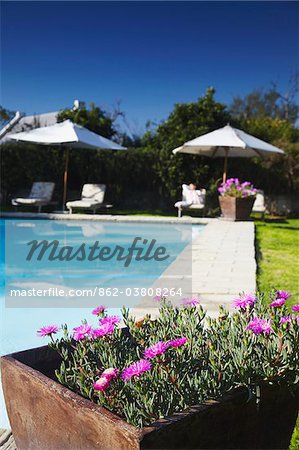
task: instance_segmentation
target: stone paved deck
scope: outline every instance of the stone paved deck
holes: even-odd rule
[[[211,315],[214,315],[220,304],[229,306],[233,298],[241,292],[254,292],[256,288],[256,271],[255,248],[254,243],[255,237],[254,222],[230,222],[218,220],[208,224],[192,245],[192,288],[193,294],[200,296],[203,304]]]
[[[184,285],[183,292],[200,297],[201,303],[207,310],[210,316],[216,316],[220,305],[230,306],[234,297],[243,291],[248,292],[254,292],[256,288],[256,268],[254,238],[255,239],[254,222],[231,222],[215,219],[210,221],[192,242],[166,270],[154,284],[154,288],[167,286],[177,289]],[[152,298],[144,298],[137,308],[133,309],[133,314],[137,317],[143,317],[148,311],[154,316],[158,313],[158,309],[153,307]]]

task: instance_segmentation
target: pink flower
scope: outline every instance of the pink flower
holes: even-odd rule
[[[285,298],[278,298],[280,297],[276,298],[273,302],[272,300],[272,303],[269,305],[274,308],[277,307],[281,307],[285,302]]]
[[[297,304],[292,307],[292,311],[297,312],[299,312],[299,304]]]
[[[291,295],[289,292],[281,290],[276,290],[276,299],[269,305],[272,307],[280,307],[284,304],[287,299],[291,297]]]
[[[164,342],[160,341],[148,348],[143,353],[145,358],[151,359],[158,355],[162,354],[167,350],[168,346],[168,344]]]
[[[249,307],[252,307],[256,301],[257,300],[255,296],[251,294],[243,294],[239,297],[234,299],[233,304],[233,305],[235,309],[239,309],[246,310],[248,306]]]
[[[168,347],[175,347],[175,348],[183,346],[187,341],[187,338],[185,337],[180,337],[182,338],[177,338],[173,340],[167,342]]]
[[[182,305],[188,307],[196,307],[199,303],[199,301],[197,297],[191,297],[189,298],[183,298],[181,302]]]
[[[289,293],[289,292],[281,290],[276,290],[276,298],[284,298],[282,299],[286,300],[291,297],[293,296]]]
[[[116,378],[118,370],[118,369],[111,367],[112,368],[105,369],[102,374],[101,377],[101,378],[105,378],[109,380]]]
[[[96,308],[92,310],[92,314],[98,316],[103,313],[105,312],[106,308],[105,306],[101,305]]]
[[[263,319],[258,317],[254,317],[249,323],[247,328],[248,330],[252,330],[255,334],[268,334],[272,332],[273,330],[271,326],[271,320],[269,319]]]
[[[292,321],[292,316],[283,316],[282,318],[281,316],[280,323],[280,324],[291,323]]]
[[[77,341],[79,341],[91,336],[92,334],[92,328],[89,324],[85,323],[73,329],[73,339]]]
[[[154,301],[160,303],[163,298],[163,296],[161,295],[157,295],[153,297],[153,299]]]
[[[282,318],[281,316],[280,323],[282,325],[287,324],[291,324],[293,319],[293,317],[291,316],[283,316]]]
[[[56,334],[59,330],[60,328],[56,325],[49,325],[47,326],[42,327],[37,331],[37,335],[40,337],[51,336],[52,334]]]
[[[95,338],[102,337],[107,335],[113,333],[115,327],[114,326],[112,323],[106,322],[108,323],[105,323],[99,327],[93,330],[92,337]]]
[[[101,319],[100,319],[99,323],[102,325],[106,324],[107,323],[114,325],[120,322],[121,320],[119,316],[113,315],[115,316],[108,316]]]
[[[101,377],[95,382],[93,386],[96,391],[102,391],[106,390],[109,386],[110,385],[110,381],[109,379],[105,377]]]
[[[138,377],[143,373],[147,371],[151,370],[151,365],[149,361],[144,359],[142,359],[132,364],[123,370],[122,374],[122,378],[126,381],[127,381],[133,377]]]

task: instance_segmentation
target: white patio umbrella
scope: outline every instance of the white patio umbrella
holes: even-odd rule
[[[280,149],[253,136],[248,134],[241,130],[231,127],[229,124],[224,127],[198,137],[185,143],[180,147],[173,150],[173,154],[184,153],[199,155],[204,155],[210,157],[224,157],[223,183],[226,181],[227,171],[227,161],[228,157],[249,158],[257,156],[264,157],[275,153],[284,154],[283,150]]]
[[[79,125],[69,120],[65,120],[65,121],[51,126],[38,128],[25,132],[21,132],[7,135],[8,139],[20,142],[27,142],[51,146],[59,146],[65,150],[65,158],[64,177],[63,182],[64,186],[63,193],[63,211],[65,208],[67,189],[68,168],[69,158],[69,150],[73,148],[94,150],[101,149],[122,150],[126,150],[126,148]]]

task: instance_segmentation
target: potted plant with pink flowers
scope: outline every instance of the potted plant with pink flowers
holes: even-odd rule
[[[248,220],[256,197],[257,190],[250,181],[240,182],[238,178],[231,178],[226,181],[222,183],[218,190],[220,194],[219,198],[219,202],[223,217],[228,220],[236,221],[241,220]]]
[[[165,298],[159,299],[160,315],[153,321],[149,315],[137,322],[125,308],[121,313],[125,327],[120,327],[120,317],[108,314],[104,307],[96,308],[93,312],[95,323],[84,321],[70,332],[66,326],[49,325],[41,328],[37,335],[50,338],[49,346],[12,354],[2,358],[2,380],[8,413],[17,447],[21,449],[127,449],[252,448],[287,448],[298,412],[299,356],[298,304],[290,314],[287,304],[290,294],[283,290],[271,293],[270,305],[261,295],[243,294],[234,300],[232,313],[222,308],[217,318],[208,318],[196,298],[185,299],[181,306],[174,306]]]

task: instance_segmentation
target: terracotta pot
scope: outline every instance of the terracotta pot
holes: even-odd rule
[[[54,370],[61,364],[58,355],[47,347],[42,347],[13,354],[1,358],[2,382],[5,399],[12,430],[18,450],[91,450],[98,449],[113,450],[162,449],[224,449],[228,448],[249,449],[272,449],[288,447],[298,411],[298,395],[293,397],[288,390],[276,387],[263,389],[259,411],[254,400],[248,402],[248,390],[240,389],[228,394],[218,401],[209,401],[140,429],[128,424],[121,418],[64,387],[55,381]]]
[[[221,210],[223,215],[225,219],[233,221],[244,221],[249,219],[250,215],[255,199],[256,198],[252,196],[244,198],[240,198],[227,196],[219,196],[219,201]]]

